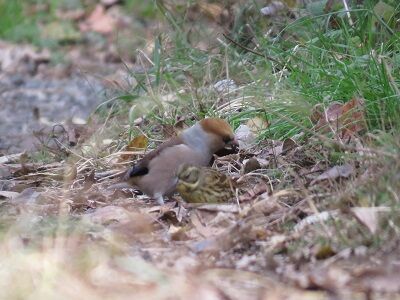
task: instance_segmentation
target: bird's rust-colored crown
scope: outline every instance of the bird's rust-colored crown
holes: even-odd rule
[[[234,135],[233,131],[231,127],[225,120],[218,118],[207,118],[200,121],[200,124],[205,131],[211,133],[215,134],[222,137],[233,137]]]

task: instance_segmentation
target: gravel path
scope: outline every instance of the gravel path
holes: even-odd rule
[[[70,118],[75,118],[86,119],[88,116],[99,103],[104,100],[102,93],[103,89],[99,82],[93,81],[89,82],[87,79],[77,76],[61,79],[45,79],[21,75],[13,75],[0,79],[0,151],[4,153],[13,153],[22,151],[31,148],[32,144],[32,131],[40,129],[43,125],[62,122]]]
[[[33,149],[36,138],[32,135],[33,131],[72,119],[86,119],[98,104],[105,100],[105,88],[100,80],[92,76],[82,75],[78,69],[55,66],[48,62],[50,55],[36,52],[29,46],[20,46],[0,42],[0,154],[10,154]],[[99,63],[99,69],[105,70]]]

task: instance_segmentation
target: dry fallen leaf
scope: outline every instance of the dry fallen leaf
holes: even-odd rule
[[[378,221],[379,213],[384,212],[389,212],[392,210],[388,207],[353,207],[350,211],[357,220],[363,225],[368,228],[369,231],[373,234],[375,234],[378,228]]]
[[[260,163],[257,159],[253,157],[253,158],[248,159],[243,161],[243,172],[241,173],[245,174],[249,173],[253,171],[261,168],[261,164]]]
[[[72,163],[67,165],[64,170],[64,175],[63,177],[64,181],[68,183],[71,182],[76,179],[78,173],[76,164]]]
[[[263,182],[256,184],[254,187],[247,189],[245,194],[244,194],[239,197],[239,201],[242,202],[251,201],[256,199],[257,197],[258,196],[263,194],[266,193],[268,194],[270,191],[270,186],[267,184]]]
[[[258,134],[269,127],[269,123],[266,119],[262,117],[257,116],[250,119],[246,122],[246,124],[254,134]]]
[[[103,34],[108,34],[114,31],[116,26],[116,22],[114,18],[105,10],[104,6],[98,4],[90,15],[86,20],[86,21],[80,24],[80,29],[83,31],[94,31]]]
[[[355,97],[343,105],[342,109],[343,121],[342,139],[349,139],[353,136],[367,129],[367,126],[365,118],[365,99]]]
[[[247,216],[253,214],[259,214],[268,215],[280,209],[281,207],[277,200],[278,200],[279,196],[274,196],[276,195],[269,196],[267,191],[256,198],[260,201],[255,202],[252,206],[244,210],[242,213],[243,216]]]
[[[261,14],[265,16],[274,16],[285,9],[285,4],[280,1],[272,1],[269,5],[264,7],[260,9]]]
[[[312,185],[316,183],[317,182],[325,180],[334,180],[340,177],[347,178],[351,175],[353,174],[354,170],[353,166],[349,164],[345,164],[340,166],[335,166],[329,169],[323,173],[313,180],[310,184]]]
[[[326,211],[308,216],[295,225],[294,230],[295,231],[301,231],[309,225],[310,225],[314,224],[318,222],[321,223],[326,221],[331,218],[335,218],[339,213],[339,210],[334,210],[332,211]]]
[[[98,208],[92,213],[87,214],[82,218],[90,220],[92,223],[106,225],[116,222],[118,222],[125,223],[133,219],[132,213],[125,209],[125,208],[112,205],[111,205],[103,207],[99,208]]]
[[[225,80],[221,80],[214,84],[214,89],[219,93],[225,93],[233,91],[237,89],[237,85],[236,84],[233,80],[229,79],[223,79]]]
[[[169,237],[170,235],[171,240],[176,241],[182,241],[190,239],[186,233],[186,229],[184,227],[180,226],[174,226],[172,223],[169,227],[168,232]]]
[[[251,130],[249,126],[245,125],[240,125],[235,131],[235,135],[239,143],[239,149],[244,149],[252,147],[255,144],[256,140],[256,136]]]
[[[297,144],[293,139],[289,138],[288,138],[284,140],[282,146],[282,153],[284,154],[289,151],[299,146]]]
[[[210,3],[206,1],[199,1],[198,5],[200,8],[201,12],[205,13],[206,15],[216,21],[218,21],[220,17],[220,16],[223,12],[224,7],[223,6],[223,5],[216,3]]]
[[[120,160],[122,161],[126,161],[131,159],[134,153],[128,153],[131,152],[136,152],[141,151],[147,148],[148,142],[148,138],[144,135],[139,135],[132,139],[128,144],[125,149],[125,152],[120,156]]]
[[[367,126],[365,118],[365,100],[359,97],[355,97],[344,104],[336,102],[331,103],[326,110],[322,109],[321,105],[316,105],[313,110],[310,116],[311,120],[316,124],[315,129],[322,132],[331,132],[335,134],[335,136],[348,142],[354,136],[367,129]]]

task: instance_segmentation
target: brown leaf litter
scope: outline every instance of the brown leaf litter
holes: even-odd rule
[[[97,299],[101,296],[113,299],[137,297],[160,299],[178,298],[224,299],[328,299],[332,294],[339,299],[356,299],[368,294],[398,292],[395,261],[381,265],[370,265],[368,269],[357,269],[360,260],[369,261],[362,251],[341,249],[333,241],[330,222],[345,222],[373,235],[381,232],[381,223],[390,211],[389,207],[353,207],[348,211],[337,209],[329,210],[317,204],[324,199],[333,195],[332,188],[344,187],[351,178],[359,176],[361,165],[343,164],[334,166],[315,157],[324,157],[326,149],[320,145],[305,145],[292,139],[281,141],[265,141],[242,150],[238,153],[215,158],[214,167],[237,180],[236,194],[229,202],[214,204],[186,204],[177,196],[162,207],[128,187],[117,188],[118,176],[125,168],[119,158],[129,150],[139,159],[147,145],[147,137],[139,135],[128,144],[129,149],[121,147],[113,154],[104,153],[95,160],[82,157],[46,165],[31,162],[22,155],[4,158],[1,167],[9,171],[0,183],[6,188],[0,194],[0,204],[12,225],[0,248],[0,256],[7,257],[9,276],[2,281],[19,286],[25,285],[27,291],[33,291],[29,282],[37,273],[52,272],[54,281],[38,279],[41,285],[52,291],[57,287],[65,297],[77,297],[75,288],[87,299]],[[320,234],[332,243],[320,244],[311,238]],[[17,268],[24,268],[24,276],[16,280]],[[295,243],[309,243],[313,242],[293,251]],[[34,297],[43,297],[43,291],[38,289]],[[32,249],[29,255],[20,251],[25,248]],[[60,280],[69,284],[72,289],[67,286],[60,287]],[[38,232],[26,228],[43,228]],[[392,266],[387,270],[382,268],[386,264]],[[36,264],[45,260],[49,264]],[[55,233],[49,236],[44,230]]]

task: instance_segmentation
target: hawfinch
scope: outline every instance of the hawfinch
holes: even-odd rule
[[[157,148],[146,155],[130,169],[128,171],[125,176],[126,181],[154,199],[160,204],[164,204],[164,196],[171,196],[175,191],[178,180],[177,173],[179,167],[183,164],[194,166],[208,166],[213,158],[213,154],[229,146],[234,148],[238,145],[231,127],[226,121],[218,118],[207,118],[198,122],[193,126],[182,131],[179,135],[170,139],[163,143]]]

